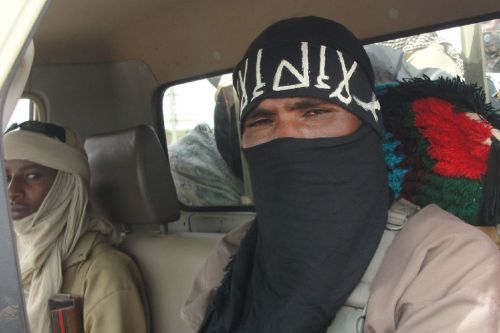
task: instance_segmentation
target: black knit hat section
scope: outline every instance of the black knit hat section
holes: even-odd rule
[[[306,41],[315,44],[320,44],[347,54],[360,65],[371,84],[373,89],[374,83],[374,76],[370,60],[362,45],[354,34],[341,24],[337,22],[324,18],[311,16],[290,18],[280,21],[270,26],[266,29],[251,43],[246,52],[244,58],[255,52],[259,49],[274,46],[277,44],[286,44],[291,42]]]
[[[284,20],[272,25],[259,35],[249,47],[243,59],[236,67],[233,73],[233,82],[240,100],[241,119],[265,98],[296,97],[311,97],[320,98],[338,104],[356,115],[376,129],[379,134],[384,131],[380,117],[380,106],[373,90],[373,73],[370,61],[362,45],[352,33],[339,23],[318,17],[303,17]]]

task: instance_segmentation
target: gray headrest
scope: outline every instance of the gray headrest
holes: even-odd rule
[[[133,224],[158,224],[171,222],[177,220],[180,214],[178,201],[168,161],[168,155],[161,145],[157,135],[151,127],[144,125],[140,125],[135,127],[115,132],[96,135],[86,139],[85,147],[89,160],[91,175],[90,193],[95,205],[114,223]]]

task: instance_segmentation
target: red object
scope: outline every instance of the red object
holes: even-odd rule
[[[452,103],[433,97],[413,101],[412,110],[415,117],[414,123],[419,132],[429,142],[428,155],[436,161],[433,171],[438,174],[448,177],[463,177],[471,179],[478,179],[486,173],[487,167],[488,154],[490,147],[483,142],[491,137],[492,126],[485,121],[477,121],[470,118],[463,112],[454,112]]]
[[[64,319],[62,311],[58,311],[58,319],[59,323],[60,333],[65,333],[65,328]]]

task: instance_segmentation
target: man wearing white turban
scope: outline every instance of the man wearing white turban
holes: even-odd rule
[[[141,274],[131,258],[112,247],[120,241],[110,222],[92,212],[88,197],[89,171],[88,160],[78,135],[71,129],[53,124],[31,121],[12,125],[4,134],[3,139],[9,200],[17,243],[22,279],[29,322],[32,333],[50,333],[50,322],[48,299],[57,293],[67,293],[79,296],[83,299],[83,325],[85,333],[135,332],[140,333],[148,331],[147,308]]]

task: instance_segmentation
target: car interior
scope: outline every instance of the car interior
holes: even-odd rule
[[[445,0],[431,2],[382,0],[318,1],[257,1],[101,0],[51,0],[44,4],[30,33],[24,40],[8,80],[2,86],[2,93],[13,88],[15,73],[24,73],[25,82],[20,89],[26,112],[21,118],[11,118],[8,103],[4,103],[4,123],[32,119],[64,124],[78,131],[84,139],[91,169],[90,189],[93,203],[121,232],[125,240],[121,248],[135,260],[143,275],[149,302],[152,332],[188,333],[193,331],[180,317],[180,311],[198,271],[215,244],[225,233],[252,220],[255,216],[247,171],[243,159],[241,175],[234,180],[238,201],[225,203],[200,204],[181,201],[181,186],[189,189],[193,167],[178,164],[190,163],[189,156],[203,156],[184,138],[188,133],[201,134],[208,133],[213,147],[217,148],[213,122],[218,93],[225,87],[230,72],[254,37],[271,23],[287,17],[314,15],[334,19],[346,25],[367,45],[435,31],[456,28],[463,45],[463,77],[486,88],[488,99],[500,101],[500,64],[487,65],[489,44],[482,39],[486,33],[498,39],[498,55],[492,61],[500,59],[500,3],[496,0],[461,1]],[[225,95],[223,99],[229,115],[236,117],[234,96]],[[174,101],[176,97],[198,102],[187,107],[190,111],[174,113],[182,107]],[[480,22],[496,22],[492,29],[481,31]],[[484,228],[494,241],[499,242],[495,228]],[[466,50],[478,45],[484,50],[478,54]],[[210,187],[216,180],[206,180],[199,188]],[[241,157],[237,148],[232,157],[239,161]],[[175,177],[180,172],[186,178],[181,182]],[[491,80],[493,89],[488,90],[487,78]],[[13,116],[21,114],[19,103]],[[202,81],[204,88],[193,88]],[[9,221],[2,221],[3,228],[7,228]],[[208,129],[199,125],[205,122],[209,124]],[[484,61],[478,66],[476,59]]]

